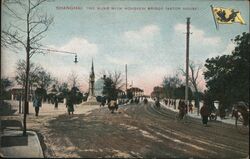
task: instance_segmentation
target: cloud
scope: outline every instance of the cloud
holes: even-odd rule
[[[207,45],[218,46],[221,42],[221,38],[219,37],[208,37],[203,30],[199,29],[192,25],[190,27],[190,32],[192,33],[191,36],[192,41],[197,44],[202,45]],[[182,33],[186,32],[186,24],[178,24],[174,26],[175,33],[176,32],[184,32]]]
[[[144,41],[152,39],[154,36],[160,32],[160,28],[158,26],[154,25],[149,25],[147,26],[146,26],[136,31],[128,31],[124,33],[124,38],[128,40],[137,41]]]
[[[159,35],[160,31],[160,28],[156,25],[148,25],[143,27],[138,30],[128,31],[124,32],[122,35],[123,46],[124,46],[130,50],[132,49],[133,50],[141,52],[146,52],[150,49],[154,47],[154,40],[157,35]]]
[[[113,64],[119,65],[123,65],[127,64],[130,65],[135,64],[139,64],[143,62],[139,59],[134,57],[132,57],[126,54],[122,54],[127,56],[121,56],[117,57],[109,55],[106,55],[105,57],[107,61]]]
[[[133,75],[129,76],[129,82],[133,81],[133,87],[138,87],[143,89],[144,90],[144,94],[148,95],[152,92],[154,87],[157,86],[161,86],[164,76],[168,74],[171,74],[171,67],[150,66],[149,66],[148,67],[144,67],[144,70]]]
[[[222,53],[225,54],[232,54],[232,52],[235,48],[236,46],[237,45],[232,42],[229,42],[225,49]]]
[[[57,50],[65,51],[74,52],[78,54],[78,56],[87,56],[96,55],[98,52],[98,48],[96,44],[90,42],[86,39],[78,37],[74,37],[76,38],[72,38],[69,42],[65,44],[60,46],[56,46],[52,45],[50,47]]]

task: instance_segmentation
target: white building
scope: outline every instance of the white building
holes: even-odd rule
[[[103,77],[99,79],[95,82],[95,94],[96,98],[98,96],[103,96],[103,92],[104,82],[105,77],[106,78],[104,74],[104,77]]]

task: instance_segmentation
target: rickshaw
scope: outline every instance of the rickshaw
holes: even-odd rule
[[[232,117],[235,117],[235,126],[238,131],[243,134],[248,134],[249,132],[249,107],[248,103],[242,102],[237,102],[237,103],[233,105]]]

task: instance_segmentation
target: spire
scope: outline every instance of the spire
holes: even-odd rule
[[[91,71],[90,75],[93,76],[94,76],[94,66],[93,59],[92,57],[92,62]]]
[[[94,69],[93,58],[92,59],[92,63],[91,72],[94,73]]]

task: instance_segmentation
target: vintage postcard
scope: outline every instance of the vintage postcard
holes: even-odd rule
[[[249,70],[250,66],[249,1],[245,0],[1,0],[1,57],[0,140],[0,157],[91,158],[249,158]]]

